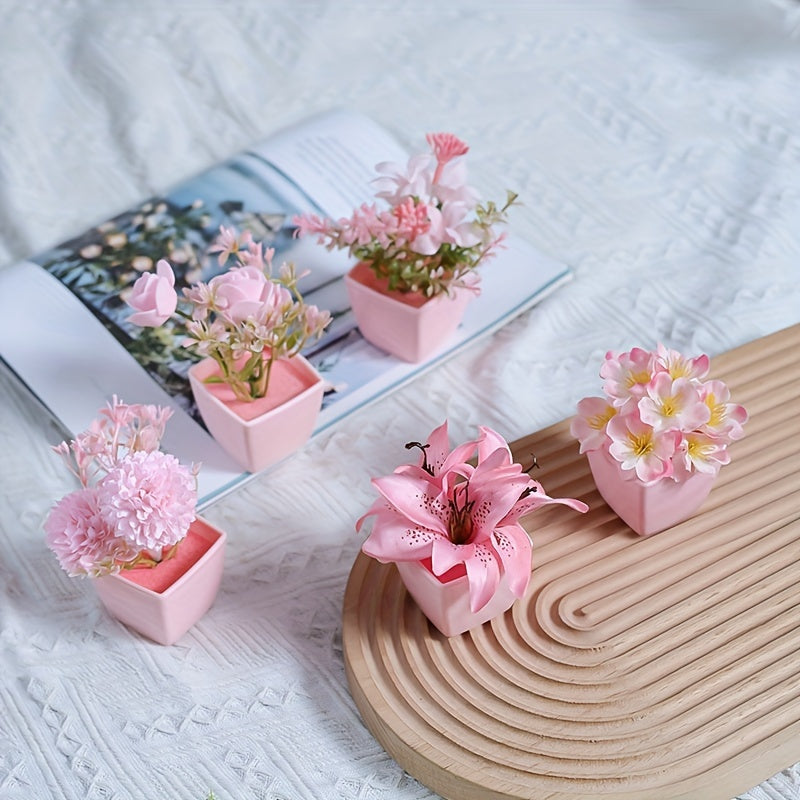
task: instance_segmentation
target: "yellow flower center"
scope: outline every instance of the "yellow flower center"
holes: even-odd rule
[[[594,415],[587,420],[590,427],[596,430],[603,430],[609,420],[616,415],[617,411],[613,406],[607,405],[603,413]]]
[[[668,372],[671,378],[674,380],[680,377],[689,377],[689,372],[688,363],[682,359],[678,359],[668,364]]]
[[[672,417],[678,412],[678,404],[676,399],[674,396],[670,396],[663,399],[661,405],[661,411],[663,416],[668,417]]]
[[[715,396],[713,393],[709,393],[705,400],[705,402],[709,409],[711,414],[709,422],[709,426],[714,427],[719,426],[723,421],[725,417],[725,409],[724,404],[718,403],[717,404]]]
[[[628,437],[631,449],[637,457],[642,457],[652,451],[653,447],[652,437],[650,433],[644,433],[637,436],[629,432]]]
[[[635,385],[639,384],[643,385],[648,383],[650,380],[650,373],[644,369],[638,372],[630,372],[626,380],[626,387],[631,388]]]
[[[688,437],[687,442],[687,452],[690,457],[704,457],[712,448],[708,443],[704,443],[703,441],[692,437]]]

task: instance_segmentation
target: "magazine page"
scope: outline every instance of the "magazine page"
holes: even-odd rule
[[[0,271],[0,356],[71,434],[83,429],[114,393],[128,402],[168,403],[176,410],[163,445],[184,461],[202,462],[199,504],[202,508],[248,478],[206,432],[188,386],[187,371],[197,357],[181,345],[185,335],[179,323],[144,329],[129,324],[125,295],[142,272],[152,270],[158,259],[167,258],[175,269],[177,289],[212,277],[225,269],[208,249],[222,225],[250,231],[254,238],[276,249],[275,262],[290,261],[309,273],[300,285],[307,302],[329,310],[333,319],[321,340],[303,353],[326,379],[326,390],[315,433],[405,382],[525,310],[570,277],[565,266],[543,256],[526,242],[513,238],[482,270],[481,296],[470,304],[457,334],[421,365],[403,362],[369,345],[360,335],[349,307],[343,276],[351,264],[344,253],[331,253],[311,240],[294,238],[293,216],[307,211],[339,217],[373,196],[374,163],[386,160],[403,163],[407,156],[390,134],[365,117],[337,110],[283,131],[267,142],[214,167],[160,197],[153,198],[46,253]]]

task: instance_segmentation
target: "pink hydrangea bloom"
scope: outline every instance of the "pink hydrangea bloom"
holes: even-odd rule
[[[178,297],[174,287],[175,277],[171,267],[167,261],[162,259],[157,262],[156,275],[148,272],[142,274],[133,285],[131,293],[127,299],[127,303],[136,311],[127,318],[133,324],[145,327],[158,327],[171,317],[176,310]]]
[[[160,559],[163,547],[171,548],[184,538],[194,517],[196,501],[196,469],[184,467],[173,456],[162,453],[158,448],[173,409],[151,405],[125,404],[115,396],[86,430],[69,443],[63,442],[54,448],[81,483],[81,489],[66,496],[53,507],[44,524],[47,544],[57,556],[63,568],[71,575],[100,576],[142,563],[142,552],[147,551],[146,564]]]
[[[160,451],[132,453],[113,468],[97,486],[97,495],[102,517],[108,527],[114,531],[116,536],[133,549],[160,553],[162,549],[172,547],[184,538],[195,515],[194,510],[197,500],[196,479],[193,473],[173,456]]]
[[[381,496],[356,524],[359,531],[367,518],[373,517],[371,531],[362,548],[365,553],[381,561],[417,561],[430,558],[434,574],[439,575],[462,563],[468,579],[471,609],[476,612],[490,600],[504,572],[507,576],[510,588],[517,597],[522,596],[530,579],[531,547],[529,536],[519,523],[519,518],[545,504],[563,503],[581,511],[586,511],[586,505],[575,500],[550,498],[513,460],[507,444],[501,436],[489,428],[481,428],[479,438],[449,450],[446,423],[433,431],[426,444],[410,443],[423,451],[420,463],[398,467],[393,474],[371,481]],[[473,466],[468,460],[474,456],[477,460]]]
[[[62,568],[71,576],[98,576],[119,570],[119,563],[131,560],[137,553],[132,552],[125,542],[118,539],[113,528],[105,521],[98,498],[98,493],[95,487],[81,489],[65,496],[53,507],[44,523],[47,545],[56,555]]]

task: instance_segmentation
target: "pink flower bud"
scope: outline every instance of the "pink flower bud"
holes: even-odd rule
[[[177,294],[174,288],[175,277],[171,267],[167,261],[163,259],[158,262],[156,274],[150,273],[143,273],[134,284],[127,303],[136,311],[127,318],[130,323],[144,327],[157,327],[161,325],[175,312],[177,305]]]
[[[232,324],[239,324],[251,316],[255,316],[263,304],[271,285],[262,271],[256,267],[246,266],[231,269],[227,272],[212,279],[209,284],[212,291],[216,307]]]

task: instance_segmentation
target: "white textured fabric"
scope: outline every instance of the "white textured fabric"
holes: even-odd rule
[[[0,373],[0,709],[0,799],[116,798],[220,799],[427,798],[433,795],[394,764],[363,726],[346,687],[341,650],[341,603],[346,580],[361,541],[352,524],[373,500],[369,477],[391,471],[403,457],[402,442],[423,437],[447,416],[454,438],[465,439],[484,423],[515,439],[572,414],[577,399],[597,388],[597,371],[603,351],[664,342],[687,352],[716,354],[800,320],[800,5],[792,0],[681,3],[589,2],[287,0],[241,1],[42,0],[30,4],[4,0],[0,30],[0,263],[8,264],[69,237],[315,111],[343,105],[371,114],[415,149],[429,130],[454,130],[471,144],[472,181],[493,197],[513,187],[525,203],[514,212],[513,229],[574,269],[575,280],[537,308],[437,370],[346,420],[282,464],[211,508],[206,516],[230,533],[223,587],[212,611],[173,648],[150,644],[104,613],[89,582],[66,578],[44,545],[41,525],[51,503],[73,486],[48,446],[61,438],[16,381]],[[800,773],[795,766],[744,795],[749,800],[786,800],[800,796]]]

